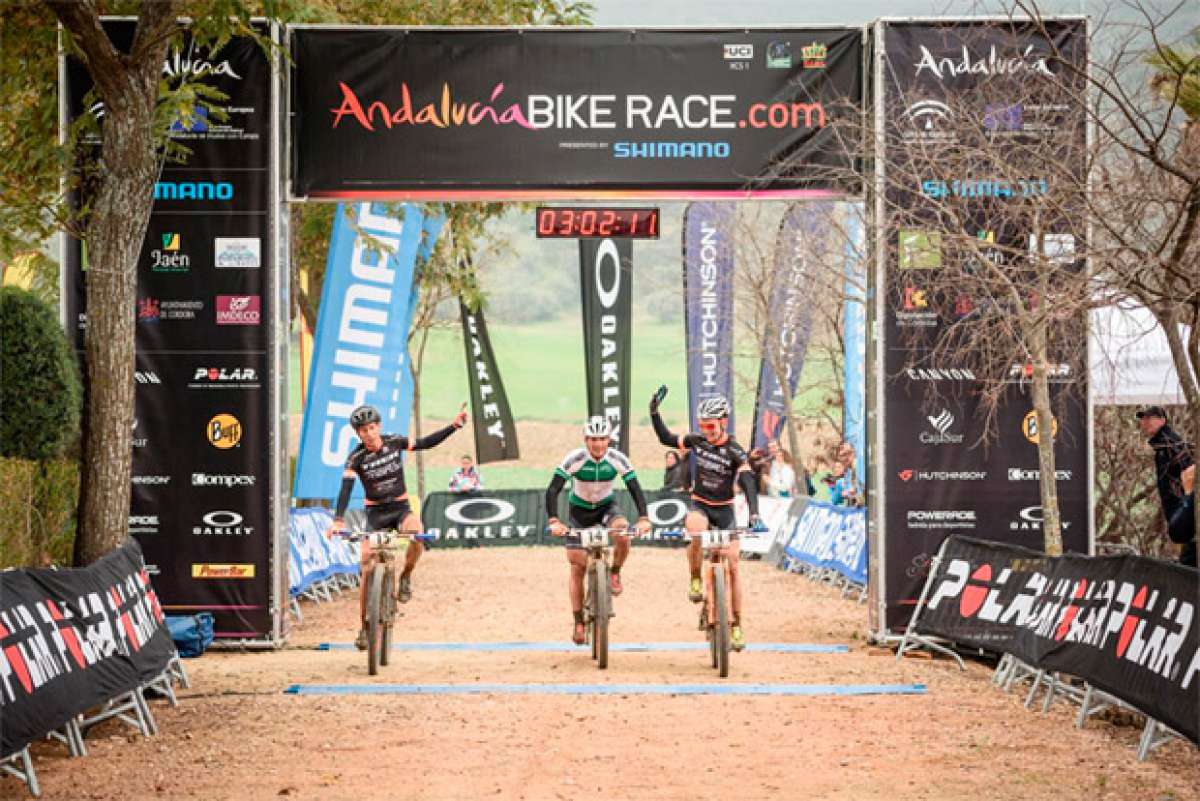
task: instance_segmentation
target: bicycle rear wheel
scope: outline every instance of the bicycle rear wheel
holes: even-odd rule
[[[395,617],[396,600],[394,595],[395,581],[395,568],[389,565],[385,571],[383,591],[381,597],[381,607],[380,620],[381,630],[379,663],[384,666],[388,665],[392,638],[392,633]]]
[[[598,588],[593,605],[594,616],[593,625],[594,649],[599,669],[606,669],[608,664],[608,636],[611,602],[610,587],[608,573],[608,564],[602,559],[597,559],[594,563],[595,582]]]
[[[728,676],[729,670],[730,643],[729,614],[726,595],[725,574],[724,565],[718,565],[714,571],[714,591],[716,611],[717,612],[713,636],[716,665],[720,677],[724,678]]]
[[[367,617],[367,637],[368,673],[373,676],[377,674],[380,654],[379,644],[381,621],[381,601],[384,570],[381,566],[376,565],[370,575],[366,607]]]

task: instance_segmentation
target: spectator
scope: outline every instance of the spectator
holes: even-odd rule
[[[856,455],[854,447],[851,443],[843,441],[838,448],[835,466],[840,465],[840,471],[838,475],[838,480],[841,485],[842,504],[849,506],[861,506],[861,498],[856,470]]]
[[[665,458],[665,466],[663,482],[663,490],[686,492],[690,489],[688,464],[677,451],[666,451]]]
[[[462,455],[460,462],[460,468],[451,476],[449,484],[449,491],[453,493],[469,493],[478,492],[483,489],[482,479],[475,467],[472,457],[468,455]]]
[[[777,441],[772,441],[768,446],[772,456],[770,463],[767,484],[768,494],[772,497],[792,497],[795,491],[796,483],[796,474],[792,457],[788,451],[780,447]]]
[[[769,475],[771,460],[767,452],[760,448],[752,449],[748,454],[748,466],[756,478],[759,494],[766,494],[768,486]]]
[[[1154,451],[1157,488],[1164,516],[1168,524],[1168,534],[1172,541],[1182,545],[1180,562],[1193,567],[1197,567],[1197,547],[1194,534],[1194,492],[1185,489],[1185,482],[1190,484],[1194,476],[1194,464],[1191,445],[1172,429],[1168,422],[1166,411],[1160,405],[1141,408],[1136,414],[1141,431]]]

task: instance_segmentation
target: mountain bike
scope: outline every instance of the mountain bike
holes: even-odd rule
[[[344,533],[338,535],[351,542],[367,542],[372,547],[372,557],[369,568],[369,575],[362,578],[368,582],[366,601],[366,617],[368,673],[372,676],[377,675],[379,666],[388,664],[397,608],[396,591],[396,574],[397,556],[406,550],[410,540],[415,539],[422,542],[428,542],[434,539],[432,535],[410,533],[393,530]]]
[[[675,532],[670,536],[700,538],[703,562],[704,599],[701,605],[699,620],[699,630],[704,631],[710,647],[711,666],[717,669],[720,677],[725,678],[729,675],[732,605],[732,582],[727,555],[727,549],[734,535],[754,536],[754,529],[736,528],[727,530],[707,530],[695,533],[685,531]]]
[[[591,655],[600,670],[608,667],[609,643],[609,619],[613,617],[609,561],[610,535],[614,530],[602,528],[586,528],[582,529],[567,529],[562,536],[578,537],[581,545],[587,554],[585,594],[583,606],[584,624],[591,647]]]

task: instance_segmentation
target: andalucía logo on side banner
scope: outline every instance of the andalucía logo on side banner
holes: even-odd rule
[[[702,401],[719,396],[733,400],[733,333],[734,205],[729,203],[699,202],[687,205],[684,215],[683,249],[689,405],[689,422],[696,426],[695,410]],[[734,415],[730,412],[729,429],[734,430]]]
[[[605,416],[612,423],[614,440],[621,452],[628,452],[628,433],[630,386],[631,324],[631,239],[579,239],[581,284],[588,410],[589,415]]]
[[[390,215],[383,204],[362,203],[355,206],[358,234],[346,215],[351,208],[340,204],[336,213],[324,283],[294,489],[295,497],[333,499],[338,491],[345,459],[358,441],[347,419],[355,407],[369,403],[380,409],[384,433],[407,433],[414,390],[408,365],[407,338],[413,313],[414,269],[424,229],[424,217],[417,207],[407,203],[399,215]]]
[[[830,207],[825,204],[794,204],[781,221],[775,245],[773,279],[756,402],[752,448],[765,448],[770,441],[780,437],[786,417],[784,392],[794,396],[806,357],[812,325],[812,283],[813,261],[822,254],[823,243],[828,239]],[[786,374],[781,382],[774,365],[781,364]]]
[[[519,459],[519,449],[516,431],[510,406],[498,368],[483,314],[482,308],[473,312],[460,300],[460,310],[470,392],[477,462],[482,463]]]

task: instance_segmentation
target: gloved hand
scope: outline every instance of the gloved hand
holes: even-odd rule
[[[649,406],[651,413],[657,412],[662,401],[668,393],[668,389],[666,385],[661,385],[652,397]]]

